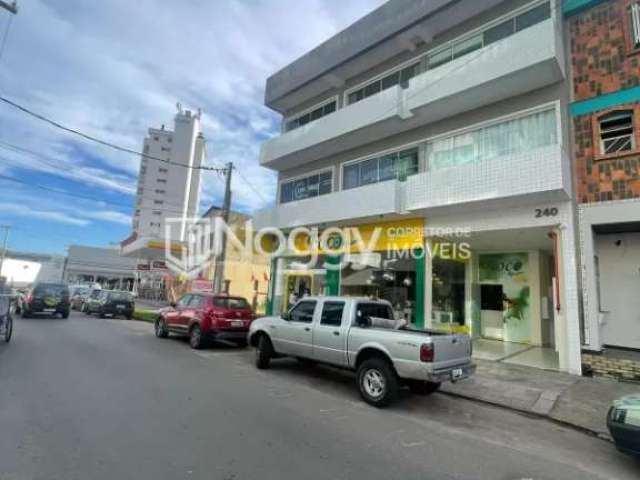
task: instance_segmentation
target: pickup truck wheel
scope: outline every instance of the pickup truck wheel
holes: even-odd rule
[[[265,334],[261,334],[258,340],[257,345],[255,351],[255,364],[258,369],[265,369],[269,367],[270,361],[274,353],[272,344],[269,338]]]
[[[399,384],[397,375],[388,361],[380,358],[371,358],[363,362],[359,367],[357,371],[357,378],[359,390],[362,397],[367,403],[376,407],[383,407],[387,406],[395,401],[398,395]]]
[[[428,395],[433,393],[438,390],[441,384],[440,382],[432,382],[416,380],[410,380],[407,384],[410,390],[413,394],[422,395]]]

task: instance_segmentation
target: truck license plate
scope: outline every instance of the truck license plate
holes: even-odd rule
[[[57,310],[54,308],[46,308],[42,310],[45,312],[54,312]]]
[[[116,307],[119,309],[124,309],[125,307],[125,305],[123,304],[118,304]]]
[[[233,321],[231,322],[232,326],[237,327],[241,327],[245,324],[241,321]]]
[[[451,373],[451,378],[454,380],[461,378],[463,374],[463,370],[460,368],[458,369],[453,369]]]

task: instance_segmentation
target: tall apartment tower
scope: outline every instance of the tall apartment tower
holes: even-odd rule
[[[160,129],[150,128],[143,144],[143,151],[146,155],[141,158],[134,215],[132,222],[132,228],[137,238],[146,238],[165,239],[165,228],[168,219],[180,218],[181,220],[171,222],[170,240],[179,241],[184,240],[186,219],[197,215],[200,185],[200,170],[197,169],[202,163],[205,152],[205,142],[200,123],[201,112],[195,114],[178,106],[178,111],[175,117],[173,131],[165,129],[163,125]]]
[[[466,332],[473,336],[475,356],[581,373],[581,355],[576,248],[576,229],[570,137],[568,55],[561,0],[391,0],[266,79],[265,104],[282,116],[282,133],[262,144],[260,164],[278,173],[277,204],[254,215],[254,227],[313,228],[335,235],[337,229],[357,230],[368,243],[366,251],[346,240],[340,253],[318,246],[321,259],[310,268],[297,250],[279,252],[272,265],[269,307],[274,314],[291,308],[294,299],[307,294],[372,296],[389,300],[396,317],[406,318],[416,326]],[[327,362],[332,363],[332,336],[326,341]],[[294,307],[309,310],[309,300]],[[465,245],[465,255],[452,248]],[[491,348],[502,353],[491,357]]]

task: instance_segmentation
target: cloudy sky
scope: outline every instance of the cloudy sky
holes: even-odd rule
[[[10,14],[0,11],[0,42],[9,27],[0,62],[0,94],[63,124],[126,147],[139,151],[148,127],[172,124],[176,101],[186,108],[201,108],[211,166],[233,161],[267,200],[273,201],[275,187],[274,174],[258,166],[259,144],[277,132],[280,118],[262,105],[266,77],[381,4],[384,0],[141,0],[105,0],[97,2],[82,0],[18,0],[20,10],[10,23]],[[107,246],[128,237],[139,158],[90,143],[31,118],[0,103],[0,224],[12,224],[9,245],[12,250],[63,253],[69,244]],[[233,184],[234,208],[249,212],[265,204],[237,174]],[[203,175],[202,206],[221,203],[223,184],[217,174],[208,172]]]

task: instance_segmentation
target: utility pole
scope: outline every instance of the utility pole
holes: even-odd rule
[[[224,268],[226,253],[226,236],[223,229],[218,232],[215,232],[216,235],[220,234],[221,236],[220,241],[222,242],[219,255],[216,256],[214,272],[214,285],[213,287],[214,293],[222,293],[224,286]],[[233,162],[228,162],[225,171],[225,189],[224,200],[222,210],[222,218],[225,224],[228,224],[231,206],[231,179],[233,168]]]
[[[4,9],[8,11],[13,14],[17,14],[18,10],[16,1],[10,3],[4,0],[0,0],[0,8]]]
[[[0,225],[0,228],[4,230],[4,237],[2,251],[0,255],[0,277],[1,275],[2,269],[6,254],[7,250],[7,246],[9,233],[11,226],[9,225]]]

